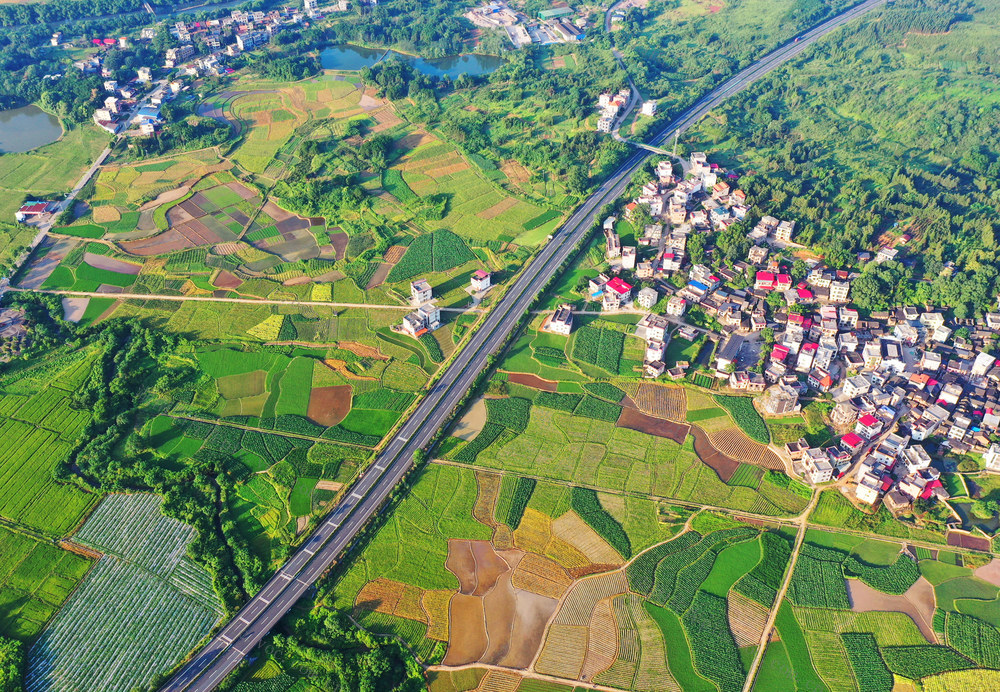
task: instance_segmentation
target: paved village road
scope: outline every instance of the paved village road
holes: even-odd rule
[[[533,300],[570,254],[596,220],[600,208],[620,196],[635,172],[651,153],[638,149],[607,181],[603,183],[567,221],[525,269],[441,377],[394,438],[304,544],[249,603],[175,674],[163,689],[170,692],[212,690],[233,670],[295,603],[352,543],[365,524],[380,508],[412,466],[413,453],[424,446],[448,418],[486,364],[488,356],[498,350]],[[690,127],[714,106],[802,51],[807,45],[845,23],[882,4],[886,0],[868,0],[800,36],[797,41],[776,50],[715,89],[670,124],[656,139],[660,141]]]

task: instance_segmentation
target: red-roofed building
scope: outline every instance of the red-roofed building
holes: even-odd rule
[[[792,282],[791,276],[786,274],[778,274],[775,278],[774,289],[781,291],[787,290],[791,288]]]
[[[113,38],[106,38],[102,41],[104,45],[109,46],[115,45],[117,42],[117,40]]]
[[[942,483],[938,478],[926,484],[923,490],[920,495],[920,498],[925,500],[930,498],[936,488],[942,488]]]
[[[799,300],[803,302],[809,302],[813,300],[813,294],[810,290],[803,288],[799,288],[796,292]]]
[[[477,292],[483,291],[491,287],[491,274],[481,269],[474,272],[471,278],[471,288]]]
[[[855,453],[860,450],[864,444],[865,440],[855,433],[851,432],[842,437],[840,443],[841,447],[848,451],[848,452]]]
[[[616,309],[620,308],[623,304],[630,301],[633,288],[632,286],[618,277],[614,277],[605,284],[603,299],[603,307],[607,310]]]
[[[755,279],[755,289],[765,289],[770,290],[774,288],[775,276],[773,273],[764,271],[757,271]]]
[[[31,201],[21,206],[15,214],[16,221],[23,222],[34,217],[47,213],[51,210],[51,202]]]
[[[883,426],[882,422],[874,416],[870,414],[865,414],[859,418],[854,429],[856,433],[870,440],[877,436],[881,433]]]
[[[809,386],[824,393],[829,391],[833,385],[833,381],[831,375],[825,370],[821,368],[814,368],[809,374],[807,378]]]
[[[772,350],[770,357],[771,360],[777,362],[783,362],[789,354],[790,350],[787,346],[781,345],[775,345]]]

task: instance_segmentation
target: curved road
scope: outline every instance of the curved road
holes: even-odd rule
[[[395,437],[306,542],[243,609],[175,674],[162,690],[171,692],[212,690],[230,673],[323,573],[337,560],[410,470],[414,453],[426,445],[486,366],[487,357],[498,349],[549,279],[554,275],[595,221],[601,207],[621,195],[633,174],[651,153],[640,148],[574,212],[512,286]],[[716,105],[802,51],[811,42],[882,3],[886,0],[868,0],[800,36],[798,42],[785,45],[717,87],[671,123],[654,141],[673,136],[675,131],[684,131]]]

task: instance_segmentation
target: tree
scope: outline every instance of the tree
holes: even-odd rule
[[[971,512],[975,517],[986,520],[991,519],[998,513],[1000,513],[1000,503],[993,500],[984,500],[980,499],[973,502]]]
[[[0,637],[0,692],[20,692],[22,688],[22,677],[23,655],[21,642]]]

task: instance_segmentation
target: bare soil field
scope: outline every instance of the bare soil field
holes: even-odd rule
[[[64,320],[72,322],[77,322],[82,318],[85,313],[86,309],[89,304],[90,298],[84,297],[62,297],[62,303],[64,314]]]
[[[349,241],[349,237],[347,233],[342,232],[338,233],[330,233],[329,236],[336,254],[336,259],[339,260],[344,259],[346,253],[346,249]]]
[[[457,594],[451,599],[450,612],[450,631],[448,651],[443,661],[443,665],[462,665],[479,661],[488,646],[483,598],[462,594]]]
[[[84,255],[84,262],[93,267],[117,273],[129,275],[138,275],[141,269],[141,265],[139,265],[98,254],[87,252]]]
[[[374,347],[356,342],[348,341],[338,342],[338,347],[351,352],[363,358],[378,360],[390,360],[390,357],[383,354]]]
[[[991,550],[991,543],[990,539],[984,537],[974,536],[970,534],[958,531],[949,531],[947,537],[947,543],[949,546],[960,547],[979,551],[988,552]]]
[[[740,462],[727,456],[715,448],[707,434],[699,426],[691,426],[690,431],[694,439],[694,448],[701,461],[716,471],[723,482],[728,482],[738,467]]]
[[[678,423],[659,418],[655,418],[642,412],[637,409],[625,406],[616,424],[619,427],[635,430],[648,434],[673,440],[682,445],[692,427],[687,424]]]
[[[407,250],[406,246],[394,245],[389,247],[384,256],[385,261],[391,264],[398,263]]]
[[[558,383],[554,381],[545,380],[536,375],[527,373],[508,373],[508,381],[517,384],[523,385],[538,390],[552,392],[556,392]]]
[[[924,577],[920,577],[903,595],[889,595],[874,589],[859,579],[847,579],[848,597],[854,612],[884,611],[904,613],[912,619],[929,643],[937,643],[932,624],[936,601],[933,587]]]
[[[214,285],[222,289],[234,289],[242,285],[243,280],[237,277],[231,273],[222,269],[213,281],[213,285]]]
[[[327,480],[319,480],[316,485],[316,489],[323,490],[327,490],[335,492],[340,490],[341,487],[343,487],[343,483]]]
[[[991,562],[986,565],[979,567],[974,571],[974,575],[996,586],[1000,587],[1000,559],[994,558]]]
[[[473,404],[462,418],[456,424],[451,434],[455,437],[468,441],[472,440],[482,431],[487,419],[487,412],[485,402],[482,398],[478,398]]]
[[[773,470],[784,470],[784,463],[767,447],[750,439],[741,430],[734,428],[729,428],[709,435],[712,445],[721,452],[735,459]]]
[[[520,201],[514,197],[509,197],[486,209],[478,213],[476,216],[482,219],[487,220],[492,219],[517,205]]]
[[[310,391],[307,417],[319,425],[330,426],[336,425],[344,419],[350,411],[352,391],[350,384],[315,388]]]
[[[378,268],[372,276],[366,286],[367,291],[383,284],[392,268],[393,264],[386,262],[380,264]]]

